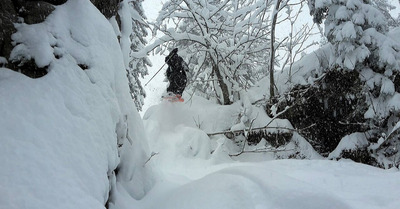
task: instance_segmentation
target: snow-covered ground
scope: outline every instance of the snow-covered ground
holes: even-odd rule
[[[344,209],[397,209],[400,204],[397,193],[400,186],[399,179],[399,172],[382,170],[351,162],[286,160],[257,163],[234,163],[217,166],[206,165],[198,165],[197,169],[189,168],[183,176],[182,172],[174,173],[166,173],[152,191],[138,204],[138,208],[163,208],[180,209],[184,208],[233,209],[273,208],[278,209],[335,209],[339,208]]]
[[[150,150],[156,154],[145,165],[155,167],[156,183],[152,190],[141,200],[134,200],[127,197],[120,199],[120,208],[139,208],[206,209],[245,209],[249,208],[266,209],[270,208],[279,209],[338,209],[396,209],[400,207],[400,200],[397,195],[400,190],[400,173],[397,169],[385,170],[345,160],[340,161],[320,160],[273,160],[273,153],[239,156],[233,160],[227,155],[232,145],[229,140],[221,136],[209,139],[205,132],[213,131],[227,126],[234,121],[236,105],[228,106],[219,106],[198,98],[187,99],[187,103],[173,103],[163,102],[149,108],[144,116],[145,130],[148,136]]]
[[[144,120],[146,133],[149,141],[150,150],[156,154],[147,163],[156,169],[156,182],[154,187],[141,201],[125,198],[121,208],[130,208],[133,204],[140,208],[169,208],[178,209],[185,208],[230,209],[234,208],[283,209],[335,209],[339,208],[344,209],[395,209],[400,208],[400,200],[397,194],[400,189],[400,173],[397,169],[384,170],[346,160],[334,161],[323,159],[315,153],[309,153],[310,160],[274,160],[274,153],[257,153],[243,154],[233,159],[228,156],[228,152],[235,150],[235,145],[229,140],[223,137],[213,137],[210,141],[205,133],[228,129],[236,122],[239,108],[237,104],[223,107],[206,102],[198,98],[191,99],[185,94],[186,103],[171,103],[160,102],[160,95],[165,89],[167,84],[163,82],[164,78],[163,71],[145,88],[148,94],[142,115]],[[157,6],[162,6],[145,0],[144,7],[150,21],[155,20],[157,13]],[[153,63],[148,79],[163,65],[163,56],[150,56]],[[265,88],[261,86],[253,89],[253,94],[248,95],[252,101],[259,97]],[[296,78],[301,83],[302,75],[296,74]],[[262,116],[265,121],[268,117]],[[307,15],[304,19],[311,18]]]
[[[66,4],[59,6],[43,23],[32,25],[18,25],[18,32],[13,39],[20,44],[13,53],[15,57],[22,56],[32,57],[38,66],[48,66],[49,73],[41,78],[33,79],[5,68],[0,68],[0,208],[9,209],[36,208],[75,208],[104,208],[110,199],[109,209],[148,208],[184,208],[231,209],[235,208],[318,209],[324,208],[341,209],[396,209],[400,208],[398,193],[400,189],[400,173],[397,169],[384,170],[344,160],[338,162],[319,159],[318,155],[310,151],[307,156],[312,160],[274,160],[275,153],[243,154],[234,158],[229,157],[228,153],[238,151],[234,143],[222,136],[207,137],[207,133],[228,129],[235,125],[240,128],[240,111],[247,110],[250,117],[258,116],[253,125],[262,126],[271,121],[262,110],[247,106],[246,102],[225,106],[220,106],[200,98],[184,96],[186,103],[159,102],[160,92],[146,90],[152,100],[147,100],[147,111],[143,113],[143,122],[139,117],[131,100],[124,66],[123,55],[112,26],[89,1],[69,0]],[[164,89],[163,76],[159,74],[153,88]],[[285,120],[276,120],[271,126],[289,126]],[[88,69],[82,70],[77,64],[87,65]],[[118,151],[118,144],[122,141],[125,145]],[[158,65],[154,65],[157,70],[162,65],[163,57]],[[113,172],[118,165],[117,178]]]

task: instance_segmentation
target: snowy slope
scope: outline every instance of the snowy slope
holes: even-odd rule
[[[263,154],[257,154],[258,162],[253,161],[254,157],[242,156],[240,162],[232,159],[227,155],[231,145],[228,140],[222,137],[209,139],[205,132],[195,126],[195,120],[203,122],[202,130],[223,128],[232,122],[235,106],[219,106],[195,97],[193,100],[186,103],[171,103],[163,102],[149,108],[144,117],[145,126],[151,151],[156,153],[147,164],[156,168],[156,183],[154,187],[142,200],[138,201],[125,196],[120,208],[130,208],[135,204],[135,208],[208,209],[248,209],[253,208],[296,209],[366,209],[397,209],[400,205],[400,200],[397,193],[400,189],[400,173],[397,169],[385,170],[345,160],[340,161],[318,160],[271,160],[273,157]],[[193,116],[200,115],[200,119]]]
[[[48,66],[49,73],[42,78],[32,79],[21,74],[4,68],[0,68],[0,137],[1,141],[0,152],[0,208],[14,209],[31,208],[51,209],[104,208],[109,195],[110,185],[109,178],[116,180],[112,171],[118,166],[120,153],[125,162],[134,164],[144,158],[146,145],[139,142],[143,134],[135,133],[144,128],[131,100],[121,50],[112,26],[104,16],[87,0],[69,0],[66,4],[59,6],[43,23],[32,25],[21,24],[16,26],[18,31],[13,37],[18,44],[12,53],[13,59],[32,58],[39,67]],[[125,178],[136,179],[132,176],[145,171],[140,167],[135,172],[124,169],[126,164],[120,164],[121,181]],[[131,147],[126,138],[128,134],[135,147]],[[117,142],[124,145],[119,154]],[[88,69],[82,70],[77,64],[86,65]],[[137,191],[145,187],[137,184]],[[135,156],[124,151],[135,152]]]
[[[223,167],[211,167],[215,170],[205,167],[202,171],[204,176],[194,179],[179,175],[167,175],[141,203],[143,208],[182,208],[249,209],[253,208],[300,209],[338,209],[365,209],[397,209],[400,203],[395,192],[400,188],[399,171],[387,171],[351,162],[317,161],[283,160],[260,163],[246,163],[228,164]],[[192,170],[192,173],[186,173],[190,176],[199,176],[199,170]]]

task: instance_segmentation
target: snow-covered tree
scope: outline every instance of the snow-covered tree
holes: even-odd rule
[[[262,76],[260,66],[264,66],[264,71],[268,65],[269,31],[269,25],[268,16],[266,12],[270,6],[271,1],[259,0],[215,0],[211,1],[197,0],[170,0],[165,3],[154,26],[156,31],[160,31],[165,35],[148,47],[148,50],[156,49],[156,53],[161,53],[169,48],[178,47],[180,50],[180,54],[184,54],[191,70],[191,87],[193,91],[197,91],[209,96],[214,95],[221,104],[228,104],[236,99],[239,91],[252,85],[255,80]]]
[[[399,120],[400,108],[400,85],[399,81],[400,69],[400,45],[392,38],[393,34],[389,31],[388,21],[380,10],[374,6],[379,1],[365,0],[323,0],[319,1],[311,0],[309,2],[310,9],[315,21],[321,23],[325,18],[325,35],[332,46],[333,46],[334,52],[330,62],[333,69],[343,69],[349,71],[356,71],[363,83],[365,91],[364,93],[365,101],[368,106],[367,110],[364,114],[364,118],[369,121],[369,128],[379,135],[383,133],[383,138],[388,140],[392,147],[398,149],[400,145],[396,145],[392,140],[396,141],[399,136],[391,133],[398,133],[396,126]],[[385,156],[389,156],[386,152]]]
[[[379,39],[379,37],[387,32],[387,25],[384,16],[375,8],[371,5],[359,0],[352,0],[348,1],[340,0],[335,0],[331,1],[314,1],[319,3],[315,5],[311,5],[311,13],[314,14],[315,21],[320,23],[326,16],[325,25],[325,34],[328,40],[335,48],[335,56],[333,62],[343,68],[350,70],[355,69],[357,64],[362,62],[366,59],[374,56],[378,56],[377,45],[378,43],[371,39]]]
[[[145,21],[146,17],[143,10],[142,5],[143,0],[124,0],[121,4],[121,8],[119,12],[119,16],[121,21],[121,35],[120,40],[124,55],[125,64],[129,82],[130,92],[137,108],[140,112],[144,103],[144,97],[146,97],[145,91],[141,83],[140,79],[149,74],[148,73],[147,66],[151,66],[151,63],[147,56],[135,56],[135,52],[142,50],[147,43],[145,38],[148,34],[147,30],[148,26]]]
[[[270,51],[271,49],[269,60],[269,66],[270,86],[270,98],[271,98],[275,97],[275,93],[274,70],[275,62],[274,64],[275,58],[275,30],[278,17],[278,13],[281,7],[281,3],[285,4],[288,1],[280,0],[274,0],[272,14],[271,32],[270,36],[271,38],[270,47]]]
[[[394,17],[388,12],[391,10],[395,9],[396,7],[389,3],[388,0],[373,0],[371,1],[372,5],[373,5],[380,10],[385,17],[385,18],[388,22],[388,25],[391,27],[396,27],[400,26],[400,24],[399,17]]]
[[[274,0],[273,2],[271,20],[270,46],[269,67],[270,86],[269,89],[271,98],[275,97],[275,89],[276,87],[274,77],[275,65],[282,64],[282,70],[289,65],[289,81],[290,81],[292,72],[291,71],[292,65],[296,59],[296,57],[310,47],[317,43],[313,42],[306,44],[307,40],[316,32],[313,29],[314,25],[310,26],[308,24],[304,24],[300,27],[298,27],[298,21],[303,8],[306,4],[304,0]],[[290,30],[287,30],[287,36],[280,40],[275,37],[275,30],[280,24],[286,22],[284,25],[290,24]]]

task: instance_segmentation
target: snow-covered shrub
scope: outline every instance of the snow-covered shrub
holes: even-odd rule
[[[265,130],[258,130],[249,132],[247,136],[247,141],[249,145],[255,145],[259,143],[262,139],[266,140],[272,147],[278,147],[286,145],[292,138],[293,134],[293,133],[286,131],[275,131],[277,130],[272,131],[268,131],[264,129]]]
[[[378,165],[375,158],[372,157],[370,151],[366,148],[357,148],[359,149],[351,150],[343,150],[341,154],[341,158],[350,159],[356,162],[377,166]]]
[[[357,132],[344,136],[340,142],[337,146],[335,150],[330,153],[328,157],[330,159],[337,160],[343,158],[350,159],[354,161],[375,166],[379,166],[376,160],[372,155],[371,142],[370,143],[371,138],[369,132]]]
[[[399,128],[400,126],[400,122],[397,122],[397,124],[393,129],[392,133],[389,134],[385,139],[381,138],[382,143],[377,143],[376,147],[378,147],[374,150],[374,156],[377,160],[378,161],[380,166],[387,168],[394,167],[400,168],[400,132]]]
[[[326,73],[317,81],[312,85],[300,85],[296,86],[280,98],[278,105],[280,111],[289,106],[289,109],[281,115],[289,120],[293,126],[301,130],[300,134],[307,138],[313,147],[320,153],[326,155],[330,152],[335,149],[342,137],[352,132],[364,130],[366,126],[363,116],[366,109],[365,99],[362,93],[362,86],[357,72],[333,70]]]

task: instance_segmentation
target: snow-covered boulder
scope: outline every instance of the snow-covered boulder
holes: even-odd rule
[[[131,99],[121,49],[111,24],[93,5],[89,0],[70,0],[66,3],[56,7],[54,11],[43,23],[30,25],[22,24],[16,25],[18,32],[13,35],[16,46],[13,50],[11,59],[20,61],[31,60],[38,66],[47,68],[49,74],[37,79],[32,79],[24,75],[6,68],[0,68],[0,160],[0,208],[14,209],[25,208],[104,208],[109,198],[111,183],[116,186],[114,170],[119,166],[119,175],[116,180],[128,178],[135,181],[137,190],[145,190],[150,186],[141,183],[138,176],[143,175],[149,167],[144,168],[141,161],[146,158],[146,145],[143,141],[143,125]],[[137,166],[137,169],[128,170],[126,166]],[[132,164],[120,163],[120,155],[123,160]]]

